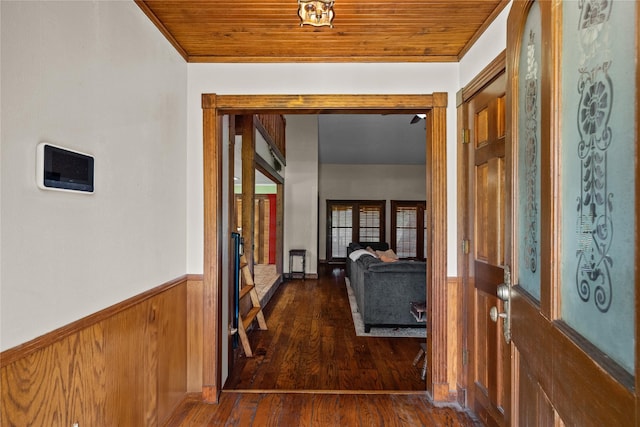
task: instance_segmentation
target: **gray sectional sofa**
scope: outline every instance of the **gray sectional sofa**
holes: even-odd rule
[[[426,301],[426,262],[399,260],[395,262],[384,262],[372,256],[362,255],[355,262],[348,256],[346,260],[346,272],[357,301],[358,309],[363,319],[365,327],[365,332],[369,332],[372,326],[413,327],[425,327],[425,323],[419,323],[411,313],[410,308],[411,302]],[[386,243],[380,245],[374,244],[370,243],[351,243],[347,251],[348,255],[359,249],[363,248],[363,244],[378,250],[385,250]]]

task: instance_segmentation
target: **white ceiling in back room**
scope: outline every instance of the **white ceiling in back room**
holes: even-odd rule
[[[390,114],[386,115],[374,114],[325,114],[319,116],[319,163],[356,164],[425,164],[426,154],[426,138],[425,121],[421,120],[412,124],[413,114]]]

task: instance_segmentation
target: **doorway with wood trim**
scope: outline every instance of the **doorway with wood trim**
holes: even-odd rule
[[[429,365],[426,388],[436,401],[448,401],[450,397],[450,380],[455,364],[447,356],[452,353],[446,345],[453,340],[447,340],[449,318],[447,314],[446,269],[446,120],[447,93],[436,93],[432,95],[367,95],[363,96],[347,95],[263,96],[203,95],[204,154],[205,172],[204,178],[205,260],[203,295],[204,307],[204,336],[215,337],[211,346],[205,346],[203,353],[203,395],[206,401],[217,402],[221,387],[221,365],[220,344],[225,321],[220,317],[221,291],[221,256],[219,242],[224,238],[219,221],[223,207],[222,194],[219,178],[222,171],[220,125],[223,114],[257,113],[298,114],[342,112],[355,113],[381,113],[388,112],[427,113],[427,177],[427,198],[432,201],[431,216],[431,244],[427,251],[428,272],[427,277],[427,298],[429,302],[428,343]]]

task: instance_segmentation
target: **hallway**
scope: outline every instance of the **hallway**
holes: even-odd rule
[[[342,268],[320,270],[319,280],[290,280],[280,285],[264,312],[269,330],[253,330],[248,334],[256,357],[250,358],[240,357],[223,390],[219,404],[209,405],[201,402],[199,394],[190,395],[173,414],[168,426],[292,426],[474,426],[481,426],[474,416],[455,407],[434,407],[428,399],[419,369],[411,364],[421,343],[421,338],[389,338],[357,337],[353,326]]]

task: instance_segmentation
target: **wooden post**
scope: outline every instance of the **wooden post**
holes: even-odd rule
[[[244,253],[250,270],[253,274],[254,256],[254,222],[255,206],[254,202],[255,194],[255,134],[252,115],[244,115],[241,117],[242,127],[242,205],[242,230],[241,234],[244,240]]]
[[[426,164],[431,166],[427,168],[427,196],[431,203],[430,216],[431,232],[431,253],[427,255],[431,262],[431,269],[427,281],[427,300],[431,317],[428,321],[428,354],[432,361],[431,367],[427,379],[427,386],[433,397],[434,401],[450,401],[450,387],[448,379],[448,370],[449,364],[453,365],[455,361],[448,361],[447,322],[448,295],[447,290],[447,250],[447,215],[446,166],[446,116],[447,94],[438,93],[434,95],[434,105],[427,117],[427,159]]]
[[[222,330],[221,305],[222,259],[221,247],[222,201],[222,142],[219,133],[221,122],[217,115],[215,94],[206,94],[202,96],[203,120],[203,168],[204,190],[204,272],[203,295],[203,400],[212,403],[218,402],[221,385],[221,365],[220,354]]]

